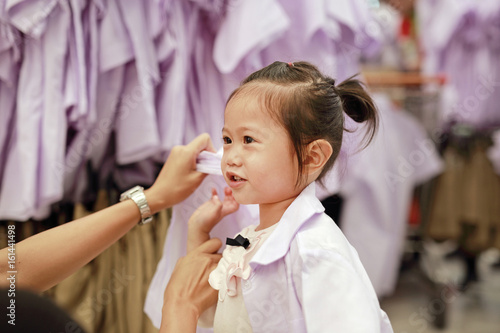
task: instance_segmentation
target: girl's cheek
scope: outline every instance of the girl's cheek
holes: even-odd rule
[[[226,160],[224,154],[221,159],[221,163],[220,165],[222,170],[224,170],[226,166]]]

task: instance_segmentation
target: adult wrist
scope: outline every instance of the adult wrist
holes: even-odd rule
[[[162,321],[165,320],[166,322],[166,327],[170,326],[178,327],[179,323],[184,323],[180,325],[186,330],[183,331],[190,331],[192,325],[192,329],[196,330],[197,323],[200,316],[198,308],[193,304],[183,299],[176,297],[170,297],[166,295],[165,296],[164,304],[162,308]]]
[[[166,199],[162,196],[156,193],[153,188],[150,188],[146,190],[145,189],[144,193],[149,204],[152,214],[156,214],[160,211],[170,207]]]

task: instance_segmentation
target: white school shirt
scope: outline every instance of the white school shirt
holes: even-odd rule
[[[207,314],[211,316],[215,333],[221,333],[225,332],[232,333],[236,330],[238,332],[252,332],[248,312],[245,307],[242,292],[241,282],[247,279],[251,271],[249,263],[253,256],[267,239],[277,226],[277,223],[267,228],[257,231],[255,230],[258,225],[252,225],[242,230],[239,234],[249,240],[249,246],[245,248],[241,246],[227,246],[217,267],[210,275],[209,282],[214,289],[219,290],[219,300],[215,307],[215,316],[213,311],[208,310]],[[205,314],[201,315],[199,320],[201,320]]]
[[[249,263],[252,270],[247,280],[242,281],[242,292],[253,332],[371,332],[393,332],[389,319],[380,306],[375,292],[355,250],[349,243],[333,220],[324,213],[324,208],[315,195],[315,183],[310,183],[285,211],[276,228]]]

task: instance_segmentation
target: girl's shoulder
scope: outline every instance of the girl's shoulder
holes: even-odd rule
[[[305,223],[298,231],[292,241],[292,247],[296,246],[298,252],[303,254],[309,252],[324,251],[332,253],[337,253],[343,256],[351,257],[353,253],[354,249],[348,241],[336,223],[326,214],[322,213],[314,216]]]
[[[339,228],[331,218],[325,214],[319,214],[309,220],[296,234],[290,245],[285,263],[291,266],[293,276],[300,276],[305,269],[309,272],[314,271],[318,274],[320,273],[335,276],[342,275],[353,279],[357,279],[362,285],[370,287],[369,279],[363,266],[355,249],[348,241]]]
[[[333,219],[325,213],[316,214],[306,221],[300,228],[297,233],[296,237],[303,239],[310,239],[314,240],[321,239],[328,239],[332,241],[338,241],[345,238],[345,237],[340,229]]]

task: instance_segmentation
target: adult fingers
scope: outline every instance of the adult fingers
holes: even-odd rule
[[[213,253],[215,254],[207,254],[208,258],[212,259],[213,262],[218,263],[222,257],[222,254],[218,253]]]
[[[204,253],[211,254],[215,253],[219,250],[222,245],[222,243],[219,239],[215,238],[212,238],[202,244],[192,251],[193,252],[198,254],[200,253]]]
[[[198,136],[190,142],[187,146],[192,149],[194,149],[197,154],[204,150],[207,150],[212,152],[216,152],[213,146],[213,144],[210,137],[208,133],[203,133]]]

